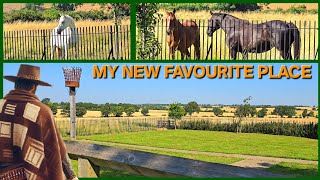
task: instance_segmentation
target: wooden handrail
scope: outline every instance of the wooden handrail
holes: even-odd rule
[[[205,162],[183,158],[168,156],[134,150],[91,144],[73,141],[65,141],[70,158],[76,160],[80,159],[82,163],[81,164],[79,170],[79,177],[83,177],[88,176],[87,170],[83,170],[83,166],[91,165],[92,170],[98,175],[100,167],[107,167],[113,169],[125,171],[136,174],[148,177],[288,177],[281,174],[268,172],[260,169],[236,167],[236,166]]]

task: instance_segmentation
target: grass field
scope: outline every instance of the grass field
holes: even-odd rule
[[[273,172],[278,172],[286,174],[290,174],[297,177],[313,177],[318,176],[318,165],[312,164],[304,164],[294,163],[282,162],[282,163],[275,165],[268,169],[266,170]]]
[[[128,144],[176,149],[200,151],[207,152],[217,152],[242,154],[262,156],[279,157],[310,160],[318,160],[318,141],[311,139],[286,136],[282,136],[259,134],[246,134],[244,133],[240,134],[225,132],[178,130],[169,130],[167,131],[155,131],[139,132],[116,134],[111,134],[90,136],[78,137],[81,139],[94,140],[104,142],[112,142]]]
[[[171,131],[153,132],[146,132],[117,134],[105,135],[87,136],[79,137],[78,139],[96,140],[96,144],[105,145],[103,142],[113,142],[125,144],[130,144],[154,147],[159,147],[173,149],[191,150],[195,151],[245,154],[261,156],[265,156],[289,158],[314,160],[318,159],[317,149],[318,149],[317,140],[312,140],[304,138],[300,138],[280,136],[255,134],[242,134],[219,132],[189,131],[175,130],[169,130]],[[170,152],[163,150],[157,150],[143,149],[143,147],[136,148],[118,144],[113,146],[117,147],[154,153],[165,155],[185,158],[209,162],[224,164],[231,164],[243,160],[242,158],[221,157],[206,155],[193,154],[176,152]],[[306,164],[282,162],[267,169],[268,171],[281,173],[301,177],[312,177],[317,176],[318,172],[317,165],[311,164]],[[103,170],[105,177],[134,177],[138,176],[125,172],[106,169]]]
[[[281,20],[294,23],[300,30],[301,43],[300,54],[300,59],[309,59],[313,60],[318,44],[318,33],[317,29],[318,25],[318,14],[305,14],[303,15],[270,13],[270,14],[254,12],[246,13],[235,12],[230,14],[236,17],[250,21],[254,24],[272,20]],[[176,11],[176,18],[181,21],[190,20],[194,20],[198,25],[200,32],[200,49],[201,59],[206,59],[207,55],[209,60],[212,59],[230,59],[229,50],[226,46],[226,35],[221,29],[215,32],[212,37],[208,37],[206,33],[209,19],[211,14],[207,11]],[[157,25],[155,34],[158,40],[161,45],[162,51],[155,59],[169,59],[169,51],[166,41],[166,33],[165,10],[161,9],[158,13],[163,15],[164,20],[160,20]],[[248,59],[256,59],[260,60],[275,59],[281,59],[280,52],[274,48],[266,53],[253,54],[255,53],[249,53]],[[191,53],[191,59],[194,59],[194,47],[192,46],[189,50]],[[180,53],[176,52],[175,59],[181,59]],[[212,42],[212,50],[208,53],[209,46]],[[242,55],[238,54],[238,59],[242,59]]]

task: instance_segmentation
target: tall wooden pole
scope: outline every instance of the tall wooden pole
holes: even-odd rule
[[[75,96],[76,94],[75,87],[71,87],[69,88],[70,102],[70,136],[71,140],[75,140],[76,138],[76,105]]]

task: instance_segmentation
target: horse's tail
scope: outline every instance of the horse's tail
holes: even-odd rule
[[[291,34],[291,38],[293,38],[294,42],[294,59],[300,59],[300,33],[297,27],[292,23],[288,23],[289,29],[290,27]]]

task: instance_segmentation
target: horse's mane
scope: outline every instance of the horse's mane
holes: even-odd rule
[[[223,13],[213,13],[212,16],[222,16],[222,20],[223,19],[228,16],[229,17],[231,17],[236,19],[243,20],[239,18],[229,14]]]
[[[70,15],[66,14],[62,15],[64,16],[73,20],[73,19]]]

